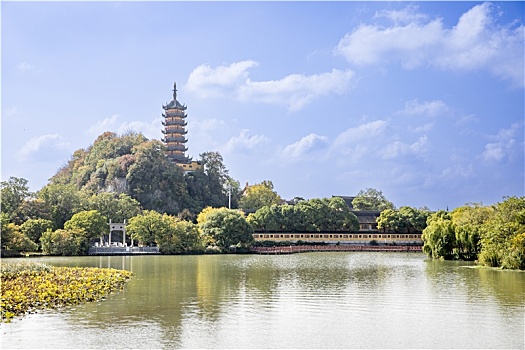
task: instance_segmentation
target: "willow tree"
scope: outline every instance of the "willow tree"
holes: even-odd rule
[[[454,225],[448,212],[442,210],[435,213],[429,217],[427,226],[423,231],[422,238],[424,243],[423,250],[428,256],[434,259],[444,259],[449,260],[454,257],[453,250],[455,247],[455,234]]]

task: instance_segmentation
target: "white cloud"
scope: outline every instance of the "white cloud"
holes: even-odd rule
[[[394,25],[387,27],[364,24],[342,38],[335,49],[335,53],[343,55],[349,62],[357,65],[398,62],[406,68],[411,69],[424,65],[430,65],[443,70],[486,70],[501,78],[510,80],[514,85],[524,87],[524,27],[498,26],[491,13],[492,6],[489,2],[475,6],[461,16],[454,27],[446,28],[440,18],[421,23],[424,15],[419,16],[412,10],[403,15],[403,13],[390,13],[391,17],[398,20]]]
[[[456,126],[458,126],[466,124],[471,124],[479,122],[479,118],[474,115],[465,115],[456,121]]]
[[[388,144],[385,148],[383,152],[383,159],[392,159],[404,156],[411,155],[420,155],[424,154],[427,150],[428,143],[429,143],[427,135],[422,135],[418,140],[411,144],[408,144],[397,140]]]
[[[523,124],[517,123],[512,124],[510,128],[504,129],[499,130],[498,134],[489,137],[496,142],[487,143],[483,152],[481,155],[482,159],[489,162],[494,161],[498,162],[510,156],[520,142],[517,140],[518,134],[523,132]],[[521,140],[521,148],[519,148],[519,152],[523,153],[523,140]]]
[[[12,107],[7,109],[1,114],[5,117],[3,118],[8,118],[16,116],[19,112],[18,110],[18,106],[14,106]]]
[[[265,153],[262,147],[272,141],[267,137],[263,135],[252,135],[248,129],[243,129],[238,136],[233,137],[228,140],[224,147],[224,151],[228,153],[237,152],[250,152],[254,151],[257,153]]]
[[[292,74],[278,80],[260,81],[253,81],[249,79],[248,69],[257,66],[257,62],[249,60],[233,63],[228,66],[221,66],[213,68],[208,65],[202,65],[195,68],[189,77],[185,88],[202,98],[224,96],[244,102],[251,102],[284,105],[291,111],[299,110],[321,96],[332,94],[342,94],[347,90],[355,74],[350,70],[341,70],[333,69],[332,71],[314,75]]]
[[[34,68],[34,65],[31,64],[26,62],[21,62],[16,65],[16,67],[17,69],[23,72],[30,70]]]
[[[128,131],[132,131],[139,132],[149,139],[158,139],[162,137],[161,130],[162,126],[161,122],[163,118],[159,117],[149,122],[137,121],[125,122],[120,125],[117,129],[117,134],[123,134]]]
[[[129,131],[133,131],[141,133],[149,139],[161,139],[162,117],[156,118],[149,122],[139,121],[135,121],[118,123],[121,115],[115,114],[102,120],[98,121],[87,130],[88,134],[97,136],[107,131],[115,132],[118,134],[123,134]]]
[[[399,113],[407,115],[425,115],[432,116],[443,113],[447,112],[449,109],[447,105],[443,101],[439,100],[428,101],[420,102],[416,99],[411,101],[406,101],[404,110],[400,111]]]
[[[220,66],[213,68],[209,65],[200,65],[191,72],[185,87],[188,91],[196,94],[202,98],[222,96],[230,89],[235,89],[240,85],[244,84],[248,78],[249,74],[248,69],[254,67],[258,66],[258,63],[252,60],[244,60],[246,61],[235,62],[227,66]]]
[[[413,130],[412,131],[416,133],[426,132],[431,130],[434,128],[434,124],[432,123],[426,123],[426,124],[413,128]]]
[[[419,7],[415,6],[408,6],[404,9],[400,10],[384,10],[376,13],[374,17],[377,18],[386,18],[392,20],[395,24],[402,23],[409,23],[414,21],[418,21],[427,18],[428,16],[424,14],[417,12]]]
[[[290,111],[296,111],[301,109],[319,97],[334,93],[341,94],[347,89],[350,82],[354,76],[354,72],[350,70],[345,71],[334,69],[330,72],[312,75],[292,74],[278,80],[254,82],[249,80],[243,85],[239,87],[239,98],[243,101],[253,101],[274,104],[286,105]]]
[[[442,35],[442,25],[440,20],[435,20],[423,25],[414,22],[403,26],[395,26],[388,28],[384,28],[373,25],[362,25],[351,33],[344,36],[336,47],[335,52],[342,55],[351,63],[359,65],[370,64],[376,64],[390,60],[399,61],[407,68],[413,68],[420,65],[426,57],[426,50],[434,45],[439,41]]]
[[[384,143],[384,138],[387,136],[385,132],[389,123],[383,120],[376,120],[346,130],[340,133],[334,140],[330,146],[328,155],[334,158],[339,165],[343,166],[348,163],[355,164],[366,157],[369,159],[376,158],[377,154]]]
[[[115,114],[102,120],[98,121],[93,125],[88,128],[87,132],[88,134],[97,135],[99,135],[106,131],[110,131],[115,129],[115,125],[120,116],[117,114]]]
[[[498,142],[499,143],[490,143],[485,145],[485,149],[483,153],[482,154],[483,159],[487,161],[489,161],[493,160],[498,161],[504,158],[505,154],[504,146],[502,143]]]
[[[513,123],[509,128],[505,129],[500,129],[496,135],[491,137],[494,139],[499,141],[503,141],[503,142],[512,140],[518,133],[522,133],[523,131],[523,123]]]
[[[292,144],[288,145],[284,148],[282,152],[282,156],[288,158],[298,158],[302,156],[307,155],[311,152],[316,150],[323,149],[327,146],[329,141],[327,137],[317,135],[312,133],[304,137],[300,140]]]
[[[17,151],[17,155],[21,160],[36,159],[40,159],[48,158],[50,153],[55,153],[58,151],[67,151],[70,145],[63,137],[57,134],[47,134],[32,138],[28,141]]]
[[[474,168],[472,164],[462,164],[458,163],[444,169],[439,177],[442,181],[446,180],[447,181],[451,180],[455,181],[459,177],[467,179],[475,176]]]
[[[211,118],[211,119],[200,120],[196,119],[192,119],[188,121],[188,129],[191,129],[192,133],[207,133],[207,132],[216,130],[216,129],[224,127],[226,125],[224,121],[223,120],[219,120],[215,118]]]
[[[338,135],[333,142],[332,147],[338,148],[350,144],[354,144],[360,141],[373,140],[382,135],[386,128],[388,123],[383,120],[378,120],[363,124],[356,127],[348,129]]]

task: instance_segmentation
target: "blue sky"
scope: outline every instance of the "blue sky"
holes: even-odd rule
[[[204,151],[220,151],[231,176],[243,184],[271,180],[280,196],[290,199],[296,196],[307,198],[353,195],[368,187],[379,189],[397,206],[426,206],[433,210],[457,207],[469,202],[495,203],[507,195],[524,196],[524,2],[48,2],[1,2],[2,87],[2,181],[14,176],[27,178],[32,191],[39,190],[76,149],[88,147],[103,131],[142,131],[149,139],[160,139],[162,104],[171,101],[173,81],[177,82],[179,101],[188,105],[188,154],[195,158]]]

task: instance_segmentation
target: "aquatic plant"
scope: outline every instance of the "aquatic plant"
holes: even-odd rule
[[[108,294],[115,292],[121,289],[126,281],[131,278],[132,273],[128,271],[105,268],[86,268],[52,267],[44,264],[32,263],[1,264],[0,305],[0,321],[7,322],[13,317],[35,312],[40,309],[53,308],[100,300]]]

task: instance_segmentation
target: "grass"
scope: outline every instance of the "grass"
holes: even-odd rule
[[[132,273],[128,271],[103,268],[82,268],[54,267],[39,263],[10,263],[0,265],[0,274],[1,278],[0,291],[1,302],[0,307],[0,321],[9,322],[13,317],[36,312],[40,309],[53,308],[100,300],[108,294],[115,292],[123,288],[125,282],[131,278]]]

